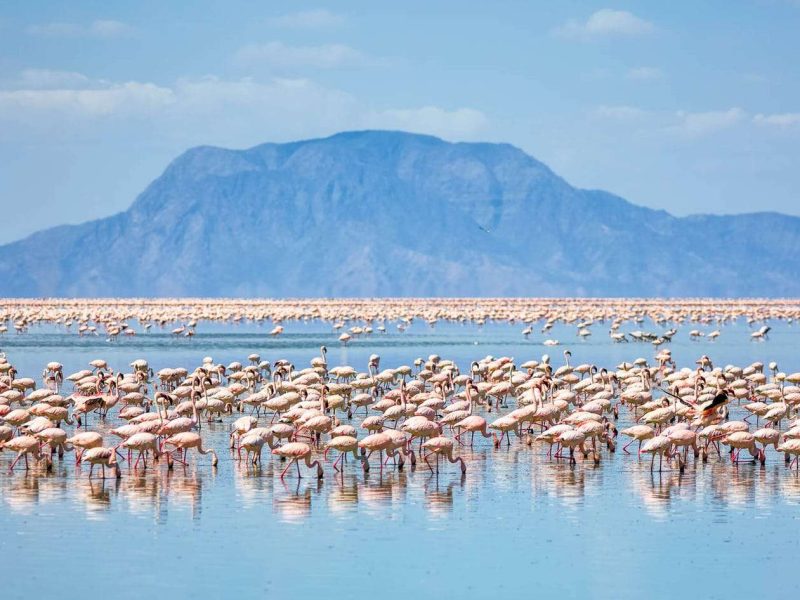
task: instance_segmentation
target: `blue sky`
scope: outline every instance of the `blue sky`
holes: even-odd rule
[[[0,242],[16,239],[42,227],[100,217],[125,209],[171,159],[188,147],[202,143],[235,147],[324,135],[346,129],[385,128],[419,131],[452,139],[512,142],[541,160],[576,186],[607,189],[634,202],[682,215],[697,212],[731,213],[770,209],[800,215],[800,69],[800,0],[739,0],[695,2],[629,2],[435,1],[245,2],[81,1],[68,2],[18,2],[0,7]]]

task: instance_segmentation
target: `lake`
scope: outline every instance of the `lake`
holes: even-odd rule
[[[0,454],[0,577],[4,599],[31,596],[73,598],[95,589],[120,598],[140,598],[149,594],[199,598],[235,597],[360,598],[373,593],[385,599],[413,597],[542,597],[673,598],[678,596],[713,598],[764,597],[766,588],[787,596],[800,591],[800,581],[792,568],[799,543],[800,479],[772,449],[765,464],[733,464],[712,454],[707,463],[691,461],[686,469],[651,473],[649,457],[604,452],[600,465],[579,459],[576,465],[547,458],[547,446],[519,444],[494,449],[489,439],[477,438],[474,448],[456,449],[469,465],[466,475],[449,463],[435,476],[426,468],[364,472],[351,461],[339,476],[327,464],[324,479],[277,477],[283,465],[265,451],[261,469],[238,462],[228,450],[229,416],[223,423],[203,424],[204,445],[218,449],[220,465],[213,470],[209,457],[192,457],[188,468],[159,466],[134,473],[125,462],[121,480],[88,479],[88,466],[75,467],[71,452],[48,473],[42,470],[6,472],[13,453]],[[177,338],[161,330],[109,342],[102,336],[79,336],[45,324],[33,325],[26,334],[0,337],[0,346],[22,375],[40,379],[43,366],[54,359],[64,364],[66,374],[86,368],[90,360],[103,357],[114,370],[129,370],[130,361],[145,357],[153,368],[198,366],[206,355],[225,364],[257,352],[265,360],[287,359],[301,369],[327,344],[329,365],[350,364],[364,372],[371,353],[381,355],[381,368],[400,366],[434,353],[455,361],[464,373],[471,362],[487,355],[514,357],[517,364],[549,354],[554,367],[563,364],[562,350],[571,349],[574,363],[588,362],[609,368],[641,356],[651,361],[656,349],[649,343],[612,344],[606,324],[596,324],[589,339],[579,340],[574,327],[557,323],[547,337],[561,340],[561,346],[543,347],[540,323],[529,340],[521,335],[522,324],[489,323],[485,325],[415,322],[404,332],[373,333],[342,347],[328,322],[286,322],[283,335],[268,338],[269,324],[200,322],[195,337]],[[668,345],[679,367],[690,366],[704,353],[718,365],[776,361],[784,372],[799,371],[800,328],[776,321],[767,341],[750,341],[751,328],[741,320],[721,328],[720,339],[691,341],[685,325]],[[747,414],[734,404],[731,419]],[[631,424],[625,410],[617,427]],[[647,322],[642,328],[665,329]],[[121,422],[110,418],[106,428]]]

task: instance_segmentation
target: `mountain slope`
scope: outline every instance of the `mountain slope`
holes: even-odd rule
[[[503,144],[451,144],[433,137],[396,132],[365,131],[288,144],[267,144],[240,151],[208,147],[192,148],[174,161],[123,213],[81,225],[58,227],[0,247],[0,296],[307,296],[478,295],[800,296],[800,263],[793,258],[800,249],[800,219],[776,214],[674,217],[665,212],[638,207],[606,192],[574,189],[544,165],[514,147]]]

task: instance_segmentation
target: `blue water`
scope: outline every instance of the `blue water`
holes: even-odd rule
[[[785,596],[800,590],[794,566],[797,547],[800,481],[771,450],[765,467],[743,464],[735,467],[713,455],[706,464],[691,462],[685,472],[650,473],[648,459],[605,453],[599,467],[588,461],[573,465],[548,460],[544,447],[515,443],[497,450],[481,438],[473,449],[459,449],[469,466],[465,476],[449,464],[436,477],[426,469],[364,473],[352,462],[340,477],[327,468],[324,480],[277,476],[284,465],[265,454],[261,470],[237,463],[227,451],[228,422],[203,426],[205,444],[218,449],[221,464],[213,471],[208,456],[170,472],[165,465],[135,474],[125,465],[122,480],[88,480],[88,468],[75,469],[70,452],[49,474],[40,469],[6,475],[11,453],[0,454],[0,598],[31,596],[74,598],[92,589],[115,597],[136,598],[155,593],[198,598],[235,597],[360,598],[372,593],[385,597],[530,597],[674,598],[678,593],[707,598],[763,597],[770,592]],[[364,371],[369,354],[380,353],[382,368],[407,364],[433,353],[456,360],[463,370],[483,355],[513,356],[518,363],[549,353],[557,366],[566,347],[573,352],[573,364],[588,362],[607,367],[655,354],[651,344],[611,344],[606,325],[597,324],[589,341],[579,341],[573,327],[559,325],[545,336],[561,340],[561,347],[544,347],[538,328],[528,341],[520,333],[524,325],[490,324],[480,327],[439,322],[434,329],[416,322],[404,333],[372,334],[342,347],[327,323],[287,323],[280,338],[268,338],[269,326],[200,323],[196,337],[177,339],[159,331],[109,342],[101,337],[78,337],[47,326],[33,327],[28,334],[0,337],[0,346],[23,376],[39,377],[45,362],[58,359],[69,373],[86,367],[89,360],[104,357],[114,369],[124,369],[135,358],[146,358],[155,369],[181,366],[192,369],[206,356],[227,364],[257,351],[266,361],[286,358],[301,368],[327,344],[329,365],[351,364]],[[776,360],[785,372],[800,370],[796,354],[800,329],[776,322],[767,342],[751,342],[746,324],[726,325],[718,342],[690,341],[686,325],[669,345],[679,366],[690,366],[703,353],[720,365]],[[661,332],[664,328],[646,323],[635,327]],[[617,426],[629,424],[625,413]]]

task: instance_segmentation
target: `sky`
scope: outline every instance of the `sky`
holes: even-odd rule
[[[525,150],[576,186],[609,190],[633,202],[677,214],[776,211],[800,215],[800,35],[800,0],[738,0],[619,2],[496,0],[285,2],[95,1],[49,2],[0,2],[0,244],[53,225],[82,222],[120,212],[182,151],[200,143],[235,148],[328,135],[343,130],[374,128],[418,131],[452,140],[509,142]]]

